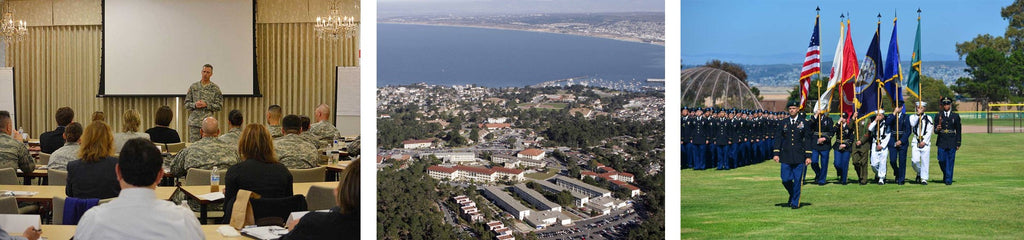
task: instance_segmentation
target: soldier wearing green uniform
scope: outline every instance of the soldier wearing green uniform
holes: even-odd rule
[[[229,124],[229,130],[218,138],[222,141],[237,148],[240,137],[242,130],[243,117],[240,111],[236,109],[231,111],[228,116]]]
[[[235,164],[239,162],[238,147],[226,143],[218,139],[220,131],[218,127],[218,122],[214,117],[209,117],[203,120],[201,131],[203,138],[186,148],[181,150],[174,158],[171,163],[170,170],[170,175],[181,177],[186,175],[188,169],[193,168],[210,170],[216,167],[219,169],[227,169]]]
[[[305,169],[318,167],[320,163],[316,147],[307,140],[300,136],[301,130],[301,122],[298,116],[294,115],[287,115],[282,120],[282,129],[284,136],[274,139],[274,147],[279,162],[289,169]]]
[[[23,140],[21,135],[14,131],[12,119],[8,111],[0,111],[0,169],[7,168],[19,169],[27,173],[31,173],[35,168],[35,164]]]
[[[209,64],[204,64],[202,72],[202,77],[201,81],[193,83],[189,88],[184,101],[189,114],[187,121],[187,125],[189,129],[188,136],[189,142],[196,142],[201,138],[200,129],[204,118],[213,116],[213,113],[221,110],[223,101],[223,95],[218,85],[210,81],[213,71],[213,67]]]
[[[341,136],[339,131],[335,126],[327,122],[330,118],[330,112],[328,104],[321,104],[316,108],[315,113],[315,122],[310,127],[309,132],[317,137],[322,142],[326,141],[329,142]]]
[[[856,173],[858,177],[858,182],[862,185],[866,185],[868,180],[868,166],[870,165],[871,143],[871,134],[868,125],[871,122],[866,119],[859,120],[859,112],[855,111],[851,120],[856,122],[853,125],[855,135],[853,139],[854,143],[851,159]]]

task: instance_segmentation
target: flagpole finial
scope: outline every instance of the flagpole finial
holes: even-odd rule
[[[815,9],[817,13],[820,13],[820,6],[816,6],[816,9]]]
[[[878,20],[879,25],[880,24],[880,20],[882,16],[881,15],[879,12],[877,16]]]
[[[920,8],[919,7],[917,11],[918,15],[918,20],[920,20],[921,16],[921,12],[922,12]]]

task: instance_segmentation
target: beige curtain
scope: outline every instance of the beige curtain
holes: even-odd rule
[[[184,122],[186,112],[180,98],[168,97],[97,97],[101,64],[102,28],[98,25],[82,26],[51,26],[29,27],[30,35],[23,41],[11,45],[7,52],[6,61],[15,71],[15,97],[19,123],[34,139],[41,133],[56,128],[54,114],[59,107],[66,106],[75,109],[75,122],[89,122],[94,111],[105,111],[108,123],[115,129],[121,131],[121,115],[125,109],[134,108],[142,114],[142,128],[147,129],[154,126],[154,115],[157,108],[164,105],[170,106],[176,113],[171,127],[177,129],[184,140],[187,129]],[[265,108],[272,104],[281,105],[287,114],[298,114],[312,117],[314,108],[321,103],[334,104],[335,95],[335,66],[356,66],[358,61],[358,38],[339,41],[320,40],[315,36],[312,23],[258,23],[256,32],[257,64],[260,91],[264,97],[226,97],[223,110],[215,116],[221,120],[222,132],[227,128],[226,116],[231,109],[243,110],[246,123],[265,123]],[[202,63],[197,63],[196,80],[200,78],[199,73]],[[211,81],[217,82],[216,71]],[[188,89],[181,89],[182,95]]]

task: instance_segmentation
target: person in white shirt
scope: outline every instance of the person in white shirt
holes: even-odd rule
[[[933,132],[934,122],[930,115],[924,114],[926,103],[919,100],[917,103],[917,114],[909,117],[914,136],[912,140],[911,149],[912,154],[911,159],[913,169],[919,174],[915,180],[920,182],[922,185],[926,185],[929,178],[929,165],[930,149],[931,145],[930,140]]]
[[[155,189],[163,176],[162,163],[162,156],[153,143],[147,139],[129,139],[122,148],[117,166],[115,170],[122,189],[117,198],[108,203],[91,208],[82,217],[73,238],[82,240],[95,239],[206,239],[198,220],[188,208],[174,205],[171,201],[157,199]]]
[[[139,114],[135,109],[129,109],[125,111],[123,118],[123,127],[124,132],[114,134],[114,152],[120,152],[122,147],[128,140],[136,138],[143,138],[149,140],[151,136],[147,133],[139,132],[141,122],[141,118]]]
[[[891,133],[887,125],[882,122],[884,119],[884,110],[879,110],[874,121],[869,125],[869,129],[872,133],[872,144],[871,159],[870,163],[873,169],[877,173],[878,185],[885,185],[886,167],[886,161],[888,158],[888,144]]]
[[[80,138],[83,133],[84,129],[80,123],[72,122],[66,126],[63,135],[65,142],[63,146],[52,153],[47,165],[48,170],[56,170],[67,171],[67,164],[72,161],[79,159]]]

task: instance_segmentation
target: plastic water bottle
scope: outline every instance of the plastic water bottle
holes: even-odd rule
[[[217,192],[219,191],[219,187],[220,177],[218,173],[218,167],[214,166],[212,170],[210,177],[211,188],[211,192]]]

